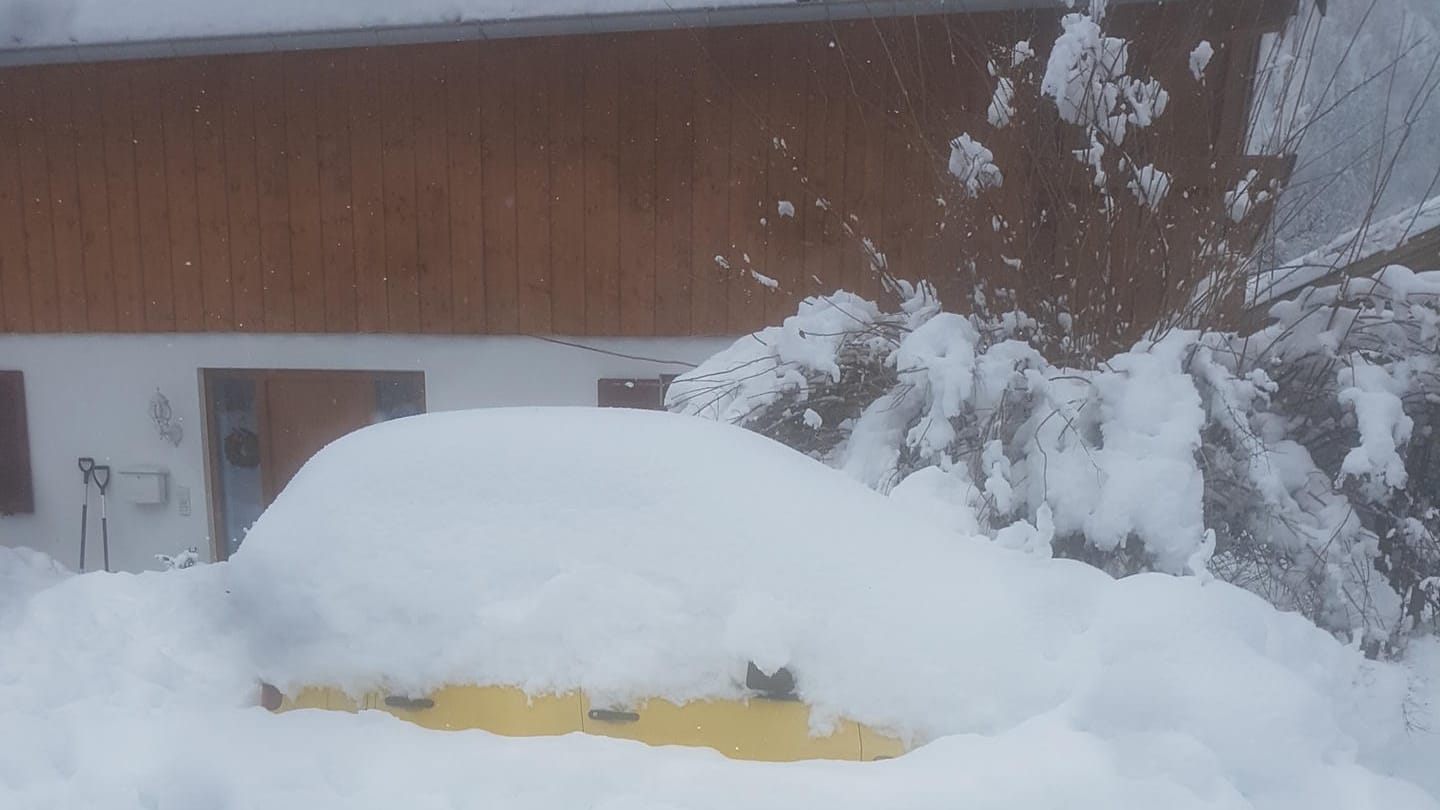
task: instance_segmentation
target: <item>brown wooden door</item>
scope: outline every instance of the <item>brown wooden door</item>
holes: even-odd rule
[[[216,559],[225,559],[238,548],[246,531],[316,451],[350,432],[386,420],[425,412],[424,372],[402,371],[208,369],[203,372],[206,395],[206,423],[209,460],[209,494]]]
[[[309,458],[329,443],[375,421],[376,402],[375,383],[370,375],[316,372],[291,374],[275,373],[266,376],[264,383],[264,423],[262,440],[267,461],[262,468],[262,481],[265,503],[271,503]]]

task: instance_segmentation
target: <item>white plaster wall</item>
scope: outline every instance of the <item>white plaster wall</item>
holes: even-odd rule
[[[595,405],[596,380],[605,377],[648,377],[684,371],[685,365],[629,359],[526,337],[446,337],[343,335],[0,335],[0,368],[24,371],[36,502],[34,514],[0,518],[0,544],[40,549],[73,569],[78,563],[82,479],[75,460],[84,455],[117,469],[150,464],[168,470],[170,493],[165,506],[140,506],[109,498],[111,568],[132,571],[159,568],[154,556],[196,546],[208,561],[212,552],[207,498],[200,373],[201,368],[424,370],[429,411],[512,405]],[[734,338],[565,339],[598,349],[662,360],[696,363]],[[162,440],[150,418],[150,400],[157,388],[165,394],[186,434],[177,448]],[[98,507],[92,485],[87,569],[100,567]],[[192,508],[188,517],[179,514],[177,489],[190,489]]]

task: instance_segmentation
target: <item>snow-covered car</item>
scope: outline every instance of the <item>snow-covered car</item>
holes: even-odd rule
[[[576,409],[446,413],[390,422],[337,441],[305,467],[228,562],[165,572],[72,575],[44,556],[0,555],[0,807],[453,807],[457,808],[654,807],[1001,808],[1233,810],[1438,810],[1434,736],[1409,732],[1412,717],[1439,727],[1430,676],[1366,657],[1299,616],[1216,579],[1147,574],[1118,578],[1043,549],[1020,552],[955,528],[944,476],[912,476],[888,497],[749,431],[674,415]],[[800,727],[820,741],[861,726],[901,740],[909,752],[888,763],[817,761],[779,765],[728,760],[707,747],[648,746],[584,733],[532,738],[427,730],[385,712],[444,728],[447,711],[504,733],[537,733],[542,711],[554,711],[553,732],[585,726],[591,709],[640,715],[597,717],[611,735],[742,748],[730,755],[772,755],[759,712],[775,711],[790,747]],[[797,701],[767,700],[745,686],[750,661],[764,673],[793,672]],[[268,712],[255,704],[260,679],[301,705],[378,710]],[[1434,673],[1440,647],[1422,642],[1420,666]],[[702,727],[654,732],[686,711]],[[786,756],[840,755],[827,751],[776,747]],[[751,738],[724,737],[741,721]]]
[[[278,632],[260,645],[272,647],[274,667],[265,673],[260,702],[269,709],[379,710],[432,729],[479,729],[515,737],[581,732],[666,745],[706,746],[735,758],[780,761],[807,759],[876,760],[897,757],[908,748],[901,738],[856,721],[833,702],[818,710],[804,699],[826,663],[807,660],[805,639],[832,615],[826,603],[863,596],[864,582],[821,577],[833,591],[813,587],[815,535],[880,532],[888,504],[819,464],[748,432],[667,414],[590,409],[525,409],[427,415],[360,431],[319,452],[253,528],[240,555],[249,565],[274,563],[266,592],[280,597],[253,610]],[[825,513],[858,497],[869,519]],[[779,465],[783,488],[746,486],[752,473],[769,479]]]

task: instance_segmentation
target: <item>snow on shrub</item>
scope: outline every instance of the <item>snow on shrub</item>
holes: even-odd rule
[[[1168,107],[1169,95],[1154,78],[1142,80],[1127,76],[1129,64],[1129,44],[1125,39],[1106,35],[1098,14],[1072,13],[1062,18],[1062,32],[1055,42],[1040,85],[1041,94],[1053,98],[1063,121],[1101,132],[1115,146],[1123,143],[1129,127],[1149,127]]]
[[[901,282],[882,271],[883,288],[902,302],[895,312],[845,292],[806,300],[785,324],[747,337],[671,386],[668,403],[675,410],[740,424],[789,444],[966,532],[981,531],[1005,546],[1084,559],[1119,575],[1146,570],[1221,576],[1345,636],[1364,637],[1374,652],[1436,616],[1440,558],[1435,486],[1440,474],[1425,448],[1440,413],[1440,398],[1434,391],[1437,327],[1435,275],[1389,267],[1371,280],[1311,291],[1272,310],[1272,324],[1250,336],[1177,328],[1207,323],[1243,273],[1244,259],[1229,237],[1280,188],[1253,169],[1194,210],[1205,236],[1194,253],[1177,259],[1204,271],[1196,286],[1150,322],[1117,331],[1100,319],[1076,326],[1061,300],[1000,298],[1013,312],[992,314],[977,283],[973,316],[943,311],[930,285]],[[1161,224],[1199,197],[1173,182],[1162,161],[1141,165],[1128,155],[1146,152],[1134,139],[1167,110],[1169,95],[1154,78],[1130,75],[1129,42],[1104,31],[1104,0],[1093,0],[1086,12],[1066,14],[1037,83],[1022,66],[1033,52],[1024,42],[987,65],[996,82],[987,118],[997,130],[1044,98],[1072,131],[1071,155],[1093,171],[1094,187],[1053,206],[1115,215],[1131,196],[1149,222]],[[962,197],[974,200],[1002,180],[992,152],[967,133],[952,141],[949,167]],[[1156,252],[1136,257],[1134,273],[1172,275],[1177,267]],[[1201,81],[1213,50],[1203,41],[1189,55],[1190,72]],[[970,267],[1023,265],[1001,252],[966,257]],[[1083,255],[1107,274],[1126,271],[1114,254]],[[1139,343],[1095,339],[1120,332],[1150,337]],[[1041,274],[1060,272],[1067,262],[1035,261]],[[1045,286],[1044,278],[1026,276],[1012,287]]]
[[[969,197],[975,197],[984,189],[1003,186],[1003,175],[994,162],[994,156],[990,150],[967,134],[963,134],[951,141],[951,154],[948,167],[951,174],[958,178]]]
[[[1332,532],[1358,532],[1357,543],[1375,550],[1376,564],[1401,597],[1404,627],[1435,622],[1440,601],[1423,583],[1440,572],[1440,514],[1436,510],[1440,478],[1440,456],[1435,455],[1433,433],[1440,416],[1440,272],[1415,272],[1393,264],[1368,277],[1304,289],[1295,299],[1273,304],[1270,325],[1235,346],[1250,365],[1266,368],[1276,387],[1272,408],[1277,424],[1258,425],[1272,435],[1281,431],[1311,454],[1326,476],[1310,486],[1331,500]],[[1316,505],[1319,493],[1306,501]]]
[[[666,398],[672,410],[746,426],[790,444],[905,502],[925,501],[961,532],[981,531],[1007,546],[1086,559],[1118,574],[1150,569],[1177,574],[1211,571],[1344,635],[1362,634],[1376,645],[1435,617],[1436,519],[1433,471],[1420,482],[1406,464],[1418,444],[1416,422],[1439,409],[1440,274],[1388,267],[1372,279],[1316,290],[1272,310],[1272,324],[1249,336],[1173,330],[1087,369],[1053,364],[1035,347],[1046,343],[1023,312],[991,317],[941,312],[928,285],[904,286],[906,300],[895,313],[848,293],[809,299],[783,324],[746,337],[673,383]]]

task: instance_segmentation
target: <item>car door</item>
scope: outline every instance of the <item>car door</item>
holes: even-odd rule
[[[479,729],[506,736],[548,736],[582,731],[582,700],[579,693],[530,696],[517,687],[459,685],[446,687],[421,695],[412,695],[401,692],[376,692],[367,699],[368,708],[383,711],[426,728],[448,730]]]
[[[860,737],[861,759],[865,761],[875,761],[896,758],[908,752],[909,748],[903,740],[886,735],[866,726],[859,727]]]

